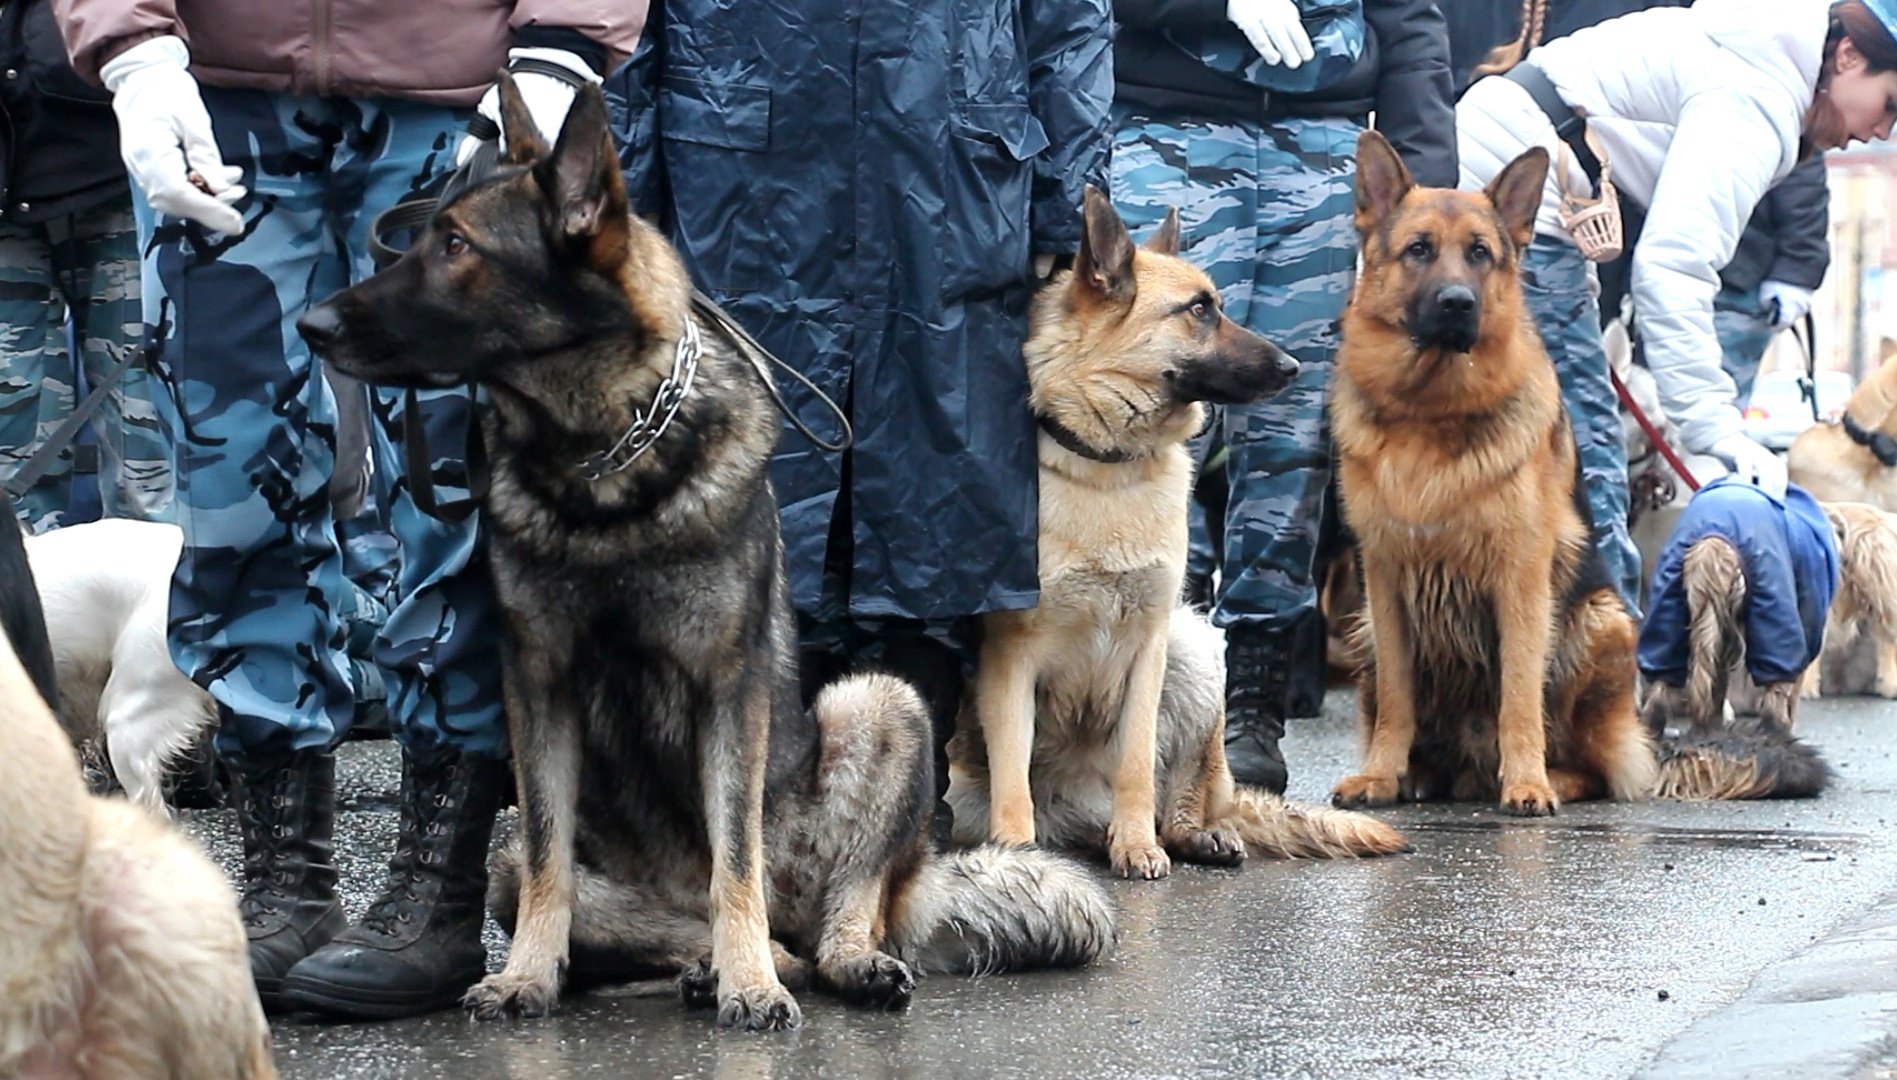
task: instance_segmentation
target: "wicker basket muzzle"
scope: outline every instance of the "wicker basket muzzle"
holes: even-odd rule
[[[1569,185],[1571,156],[1566,143],[1561,143],[1559,183],[1562,195],[1559,215],[1562,225],[1570,234],[1583,258],[1602,264],[1618,258],[1623,249],[1623,227],[1618,195],[1611,179],[1612,167],[1608,156],[1590,131],[1585,135],[1588,145],[1602,165],[1599,197],[1593,197],[1573,191]]]

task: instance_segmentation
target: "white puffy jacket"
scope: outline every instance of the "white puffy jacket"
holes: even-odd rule
[[[1743,433],[1732,380],[1723,370],[1712,314],[1721,269],[1731,260],[1748,219],[1767,190],[1796,164],[1803,118],[1813,99],[1829,23],[1830,0],[1699,0],[1692,8],[1655,8],[1610,20],[1535,49],[1529,59],[1546,73],[1566,102],[1585,111],[1594,134],[1609,156],[1617,189],[1647,208],[1646,223],[1633,255],[1632,290],[1640,331],[1665,410],[1689,449],[1703,453],[1722,437]],[[1561,161],[1554,127],[1520,85],[1491,77],[1472,86],[1457,107],[1461,187],[1478,190],[1528,147],[1540,144]],[[1558,219],[1559,187],[1552,168],[1536,228],[1543,235],[1568,238]],[[1570,156],[1570,183],[1576,191],[1588,191],[1586,178]]]

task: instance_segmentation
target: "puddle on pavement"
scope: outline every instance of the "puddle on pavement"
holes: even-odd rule
[[[1864,834],[1787,829],[1727,829],[1660,826],[1634,823],[1570,822],[1553,823],[1492,819],[1421,819],[1401,822],[1404,832],[1461,835],[1514,832],[1591,836],[1622,841],[1635,840],[1680,847],[1737,850],[1788,851],[1822,856],[1855,851],[1869,839]]]

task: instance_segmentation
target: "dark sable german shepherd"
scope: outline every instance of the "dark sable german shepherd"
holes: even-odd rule
[[[910,998],[915,968],[989,971],[1091,962],[1113,942],[1110,903],[1081,866],[1044,853],[985,849],[939,857],[923,839],[933,800],[928,713],[909,686],[880,676],[830,686],[807,714],[800,706],[777,508],[765,472],[779,426],[764,380],[729,339],[695,313],[683,264],[658,232],[630,213],[599,92],[582,92],[551,152],[508,81],[501,82],[507,144],[496,174],[443,205],[419,241],[394,267],[314,308],[299,328],[339,369],[374,383],[431,386],[477,381],[493,395],[485,430],[494,475],[486,511],[495,577],[509,620],[506,702],[522,811],[522,845],[498,870],[490,901],[515,938],[506,969],[470,990],[465,1003],[482,1017],[549,1010],[570,960],[577,975],[679,973],[687,1001],[718,1004],[719,1023],[769,1030],[797,1026],[801,1013],[786,987],[809,978],[853,1001],[894,1008]],[[688,387],[672,412],[665,384]]]
[[[1549,158],[1537,148],[1516,159],[1481,194],[1418,188],[1389,144],[1372,131],[1359,142],[1356,223],[1362,239],[1362,272],[1347,310],[1332,403],[1344,513],[1359,542],[1368,612],[1360,698],[1367,747],[1362,771],[1336,785],[1333,802],[1341,806],[1387,805],[1401,798],[1497,799],[1512,814],[1549,815],[1564,801],[1603,797],[1741,798],[1803,793],[1809,771],[1809,751],[1763,735],[1683,741],[1660,754],[1635,712],[1635,628],[1595,549],[1572,435],[1553,371],[1518,281],[1521,253],[1531,240]]]

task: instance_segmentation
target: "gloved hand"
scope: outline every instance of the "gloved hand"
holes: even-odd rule
[[[1705,451],[1711,456],[1725,461],[1732,469],[1732,475],[1737,479],[1755,484],[1775,498],[1782,499],[1786,492],[1788,481],[1787,467],[1784,459],[1742,433],[1719,438]]]
[[[1796,322],[1811,310],[1813,304],[1814,290],[1782,282],[1767,280],[1760,284],[1760,298],[1772,327],[1782,329]]]
[[[515,82],[543,138],[550,144],[556,141],[576,94],[574,87],[555,77],[528,70],[514,72]],[[517,60],[532,59],[548,62],[570,70],[577,76],[597,84],[603,81],[584,60],[567,50],[552,48],[514,48],[509,51],[510,71]],[[497,85],[489,88],[477,106],[478,111],[504,130],[499,101],[499,89]],[[479,142],[469,134],[458,145],[455,159],[457,166],[464,164],[471,158]]]
[[[1227,19],[1239,28],[1266,63],[1294,69],[1313,58],[1314,52],[1310,39],[1303,26],[1300,12],[1294,0],[1227,0]]]
[[[101,80],[113,96],[113,109],[119,125],[122,158],[130,177],[157,212],[193,220],[219,233],[240,234],[246,228],[242,216],[230,205],[245,196],[246,189],[238,184],[243,170],[223,164],[196,80],[188,71],[189,53],[184,41],[174,36],[159,36],[133,46],[101,66]]]
[[[1050,277],[1055,267],[1056,255],[1052,253],[1036,253],[1033,258],[1033,281],[1044,281]]]

